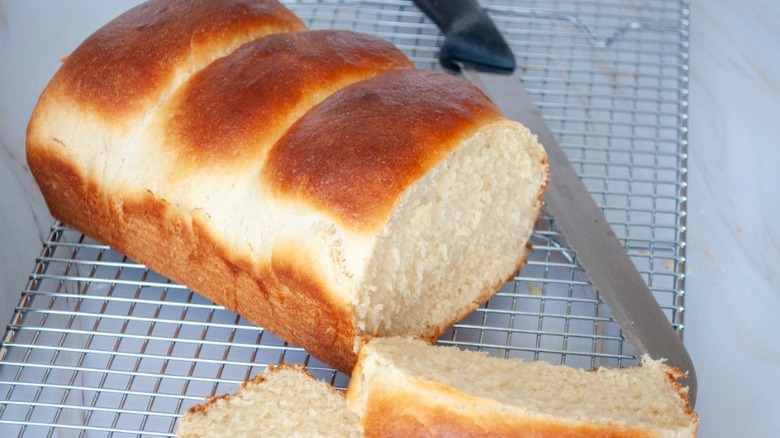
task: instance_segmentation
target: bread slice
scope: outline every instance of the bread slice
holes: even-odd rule
[[[434,347],[417,340],[397,338],[379,338],[367,343],[362,349],[347,392],[349,407],[360,416],[366,436],[562,436],[689,437],[697,435],[698,417],[687,404],[687,390],[677,383],[680,372],[657,361],[644,359],[639,367],[587,371],[540,362],[525,362],[520,360],[492,358],[479,353],[450,347]]]
[[[376,37],[344,31],[306,30],[302,22],[276,0],[151,0],[125,13],[90,36],[65,61],[40,98],[28,126],[27,160],[52,214],[61,221],[229,309],[348,374],[354,365],[358,343],[366,336],[403,335],[433,340],[495,292],[526,260],[526,247],[541,206],[548,175],[545,151],[523,125],[507,120],[479,88],[445,73],[412,69],[413,63],[393,45]]]
[[[288,436],[307,437],[358,437],[362,435],[357,416],[348,409],[343,395],[324,382],[317,380],[302,368],[283,364],[277,367],[272,367],[244,384],[237,393],[213,398],[204,404],[193,407],[179,419],[176,436],[183,438],[214,437],[284,437]]]

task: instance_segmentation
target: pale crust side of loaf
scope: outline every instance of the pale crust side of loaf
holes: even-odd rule
[[[38,180],[51,212],[56,217],[87,235],[108,243],[111,247],[135,260],[141,260],[151,269],[187,286],[207,298],[241,314],[246,319],[269,330],[282,338],[303,346],[314,356],[347,373],[357,360],[353,350],[354,331],[349,307],[323,284],[317,272],[300,251],[278,251],[270,262],[259,266],[226,251],[197,218],[192,219],[168,203],[149,195],[137,199],[121,198],[102,193],[95,183],[84,178],[76,167],[60,157],[46,153],[44,148],[31,147],[29,151],[31,167],[43,162],[45,171],[38,172]],[[102,199],[110,199],[108,204],[101,203]]]

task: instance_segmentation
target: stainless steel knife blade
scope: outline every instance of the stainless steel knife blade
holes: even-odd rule
[[[516,71],[504,67],[508,64],[514,67],[514,58],[508,46],[490,18],[475,0],[413,0],[446,34],[445,47],[440,56],[446,67],[456,66],[462,75],[489,95],[508,118],[521,122],[533,132],[547,151],[551,177],[545,197],[546,206],[576,255],[578,261],[585,268],[622,330],[624,338],[632,344],[637,356],[648,355],[654,359],[666,359],[667,363],[687,373],[690,406],[695,406],[697,382],[694,366],[687,351],[647,285],[614,233],[612,228],[586,188],[531,97],[525,89]],[[510,57],[511,61],[492,62],[502,53]],[[487,45],[484,50],[491,53],[487,61],[478,48]]]

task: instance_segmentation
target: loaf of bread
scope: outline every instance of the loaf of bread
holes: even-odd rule
[[[69,55],[41,96],[28,125],[27,160],[54,217],[252,321],[346,373],[353,368],[361,339],[378,335],[403,335],[432,340],[494,293],[525,262],[527,242],[539,212],[548,174],[545,152],[526,127],[506,119],[479,89],[452,75],[418,69],[393,45],[377,38],[346,31],[307,30],[302,21],[275,0],[152,0],[128,11],[90,36]]]
[[[277,367],[271,367],[251,380],[243,384],[238,392],[210,399],[206,403],[193,407],[178,420],[176,436],[181,438],[248,437],[340,437],[349,438],[363,436],[358,417],[348,409],[343,395],[324,382],[315,379],[303,369],[284,364]]]
[[[347,397],[351,410],[359,415],[366,436],[534,436],[695,437],[698,426],[698,417],[687,403],[687,390],[679,385],[680,371],[647,358],[637,367],[588,371],[541,362],[526,362],[516,359],[500,359],[452,347],[435,347],[417,340],[398,338],[377,338],[367,343],[362,349],[348,388]]]

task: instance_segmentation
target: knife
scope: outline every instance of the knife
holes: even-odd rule
[[[484,9],[474,0],[412,0],[446,35],[440,50],[440,61],[444,67],[457,71],[491,97],[507,118],[521,122],[534,133],[547,152],[551,178],[544,198],[547,208],[610,309],[626,340],[631,343],[638,357],[648,355],[654,359],[666,359],[667,363],[686,373],[690,407],[695,405],[697,390],[696,374],[690,356],[650,290],[617,238],[602,212],[593,199],[542,117],[539,110],[523,86],[515,69],[515,58],[504,38]]]

